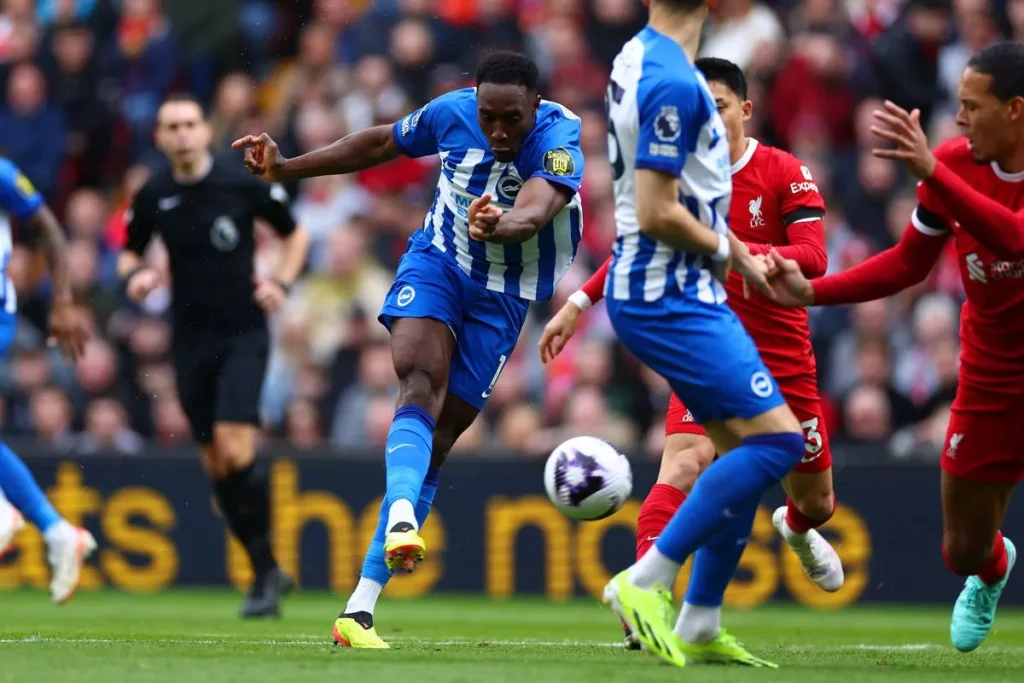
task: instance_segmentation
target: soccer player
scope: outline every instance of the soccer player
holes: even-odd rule
[[[156,172],[136,194],[129,216],[125,249],[119,256],[118,269],[130,298],[141,304],[161,282],[160,274],[142,260],[153,237],[159,233],[168,251],[172,280],[173,349],[179,399],[201,450],[202,463],[212,481],[217,501],[231,531],[247,551],[255,577],[242,606],[242,617],[278,616],[281,596],[290,591],[294,582],[278,566],[271,549],[269,491],[266,473],[256,460],[256,441],[259,424],[259,403],[270,345],[266,314],[278,310],[304,266],[308,248],[308,237],[291,216],[289,197],[281,185],[261,182],[230,161],[217,160],[210,154],[211,130],[200,103],[188,95],[170,97],[159,109],[155,141],[170,162],[169,168]],[[274,278],[255,278],[253,221],[258,217],[265,219],[283,239],[282,255]]]
[[[573,260],[581,235],[580,186],[585,164],[579,147],[580,119],[559,104],[543,101],[537,93],[538,69],[529,57],[500,51],[487,56],[477,67],[476,86],[439,97],[400,121],[354,133],[325,148],[286,161],[268,135],[245,137],[234,144],[246,148],[245,163],[252,172],[277,181],[359,171],[403,155],[414,157],[440,155],[441,173],[433,204],[420,229],[412,237],[378,319],[390,330],[394,367],[400,382],[398,405],[386,445],[386,491],[377,528],[366,557],[356,589],[334,626],[333,637],[339,645],[364,648],[388,648],[373,626],[373,612],[379,594],[395,569],[413,570],[427,550],[418,532],[429,512],[439,483],[439,469],[458,436],[471,425],[489,396],[517,342],[531,300],[546,301]]]
[[[66,357],[73,361],[81,355],[87,336],[87,328],[73,301],[67,257],[67,243],[61,226],[29,179],[9,160],[0,158],[0,230],[0,260],[3,266],[0,276],[0,355],[6,354],[14,343],[17,326],[17,299],[13,283],[5,273],[13,247],[9,215],[32,226],[38,232],[52,281],[52,297],[48,323],[50,339],[59,344]],[[73,526],[59,515],[24,464],[6,445],[0,444],[0,513],[0,558],[8,551],[14,538],[23,527],[25,517],[39,529],[48,548],[48,559],[52,572],[50,587],[51,597],[56,604],[63,604],[72,597],[78,585],[84,562],[98,545],[87,530]]]
[[[1012,542],[999,532],[1013,488],[1024,478],[1024,348],[1020,342],[1024,334],[1024,44],[1000,42],[971,57],[960,81],[957,121],[965,134],[930,150],[916,110],[910,114],[891,103],[877,113],[876,134],[897,146],[874,151],[877,156],[900,160],[918,179],[918,205],[899,244],[842,273],[808,281],[791,261],[773,252],[767,259],[779,269],[777,298],[786,305],[829,305],[853,303],[890,296],[925,279],[951,236],[955,242],[966,294],[961,316],[961,371],[942,456],[943,554],[951,571],[968,578],[952,613],[951,638],[955,648],[966,653],[981,645],[993,623],[998,602],[1018,554]]]
[[[666,379],[710,437],[721,457],[707,468],[651,548],[633,566],[611,579],[604,597],[648,649],[679,667],[690,661],[727,662],[758,666],[775,666],[750,654],[719,626],[722,597],[743,552],[762,493],[777,484],[799,463],[805,453],[801,428],[736,315],[728,308],[723,284],[730,262],[752,285],[769,293],[765,268],[726,225],[732,191],[729,146],[724,125],[705,80],[692,64],[708,9],[704,0],[651,0],[648,26],[628,42],[615,60],[607,95],[610,158],[616,199],[617,238],[608,277],[606,307],[618,337],[635,357]],[[686,599],[673,631],[669,587],[689,555],[696,554]]]
[[[806,573],[819,587],[831,592],[842,587],[844,575],[839,555],[816,529],[830,519],[834,510],[831,469],[831,455],[817,388],[816,369],[806,311],[787,309],[758,294],[745,299],[742,278],[736,273],[728,281],[729,304],[749,332],[804,431],[804,458],[782,484],[789,494],[786,506],[776,509],[773,520],[780,533],[801,560]],[[747,81],[737,64],[718,58],[701,58],[695,64],[707,81],[728,133],[733,188],[729,226],[754,254],[766,254],[777,244],[781,254],[794,259],[809,278],[823,275],[828,267],[823,228],[824,203],[807,167],[790,154],[745,137],[743,124],[751,116],[752,104],[747,98]],[[641,507],[637,529],[637,559],[643,556],[687,495],[699,473],[711,463],[715,450],[708,435],[673,393],[666,416],[666,442],[658,480]],[[544,329],[540,342],[542,360],[546,361],[558,354],[574,333],[580,312],[603,298],[610,258],[569,300]],[[627,646],[639,647],[637,640],[627,635]]]

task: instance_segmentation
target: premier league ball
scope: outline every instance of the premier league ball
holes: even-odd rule
[[[630,496],[632,489],[632,472],[628,459],[608,443],[598,438],[582,436],[570,439],[556,448],[548,458],[545,468],[545,487],[551,501],[564,515],[577,520],[597,520],[605,518],[617,511]]]

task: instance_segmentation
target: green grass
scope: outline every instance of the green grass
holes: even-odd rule
[[[301,594],[288,599],[283,620],[246,623],[235,617],[240,596],[222,591],[175,591],[149,597],[108,592],[81,594],[62,609],[49,604],[43,592],[17,591],[0,594],[0,682],[118,683],[215,682],[264,683],[413,681],[417,683],[602,683],[606,681],[816,681],[833,682],[1020,681],[1024,664],[1024,612],[1003,610],[992,635],[982,649],[970,655],[957,654],[948,645],[948,608],[856,607],[833,613],[819,613],[787,605],[726,614],[726,625],[752,650],[783,665],[776,671],[697,666],[681,670],[659,665],[651,656],[621,650],[617,623],[610,611],[589,600],[557,605],[539,600],[492,602],[474,598],[447,598],[382,603],[377,614],[380,634],[393,643],[390,651],[344,651],[329,644],[330,625],[342,601],[326,594]]]

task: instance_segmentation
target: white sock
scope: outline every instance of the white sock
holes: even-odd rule
[[[681,565],[663,555],[656,546],[652,546],[630,569],[629,580],[631,584],[644,589],[650,588],[656,584],[660,584],[666,588],[671,589]]]
[[[75,528],[68,521],[62,520],[51,526],[43,535],[45,541],[47,545],[51,545],[62,542],[72,537],[75,532]]]
[[[721,608],[697,606],[684,602],[675,627],[675,633],[685,642],[691,644],[702,644],[710,642],[716,638],[720,630],[721,616]]]
[[[418,530],[418,525],[415,516],[415,510],[410,500],[400,499],[392,503],[389,509],[388,518],[386,528],[389,532],[396,524],[403,522],[411,524],[414,529]]]
[[[367,612],[373,615],[376,603],[384,587],[382,584],[364,577],[360,577],[356,587],[347,604],[344,613]]]

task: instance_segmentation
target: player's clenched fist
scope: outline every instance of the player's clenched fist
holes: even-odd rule
[[[468,211],[469,234],[470,238],[476,241],[486,241],[496,230],[503,211],[498,207],[491,204],[492,195],[486,194],[471,202]]]
[[[268,134],[264,133],[258,136],[249,135],[239,139],[232,143],[232,149],[244,149],[243,163],[248,171],[269,181],[278,181],[282,180],[280,173],[285,160],[281,153],[277,144]]]

